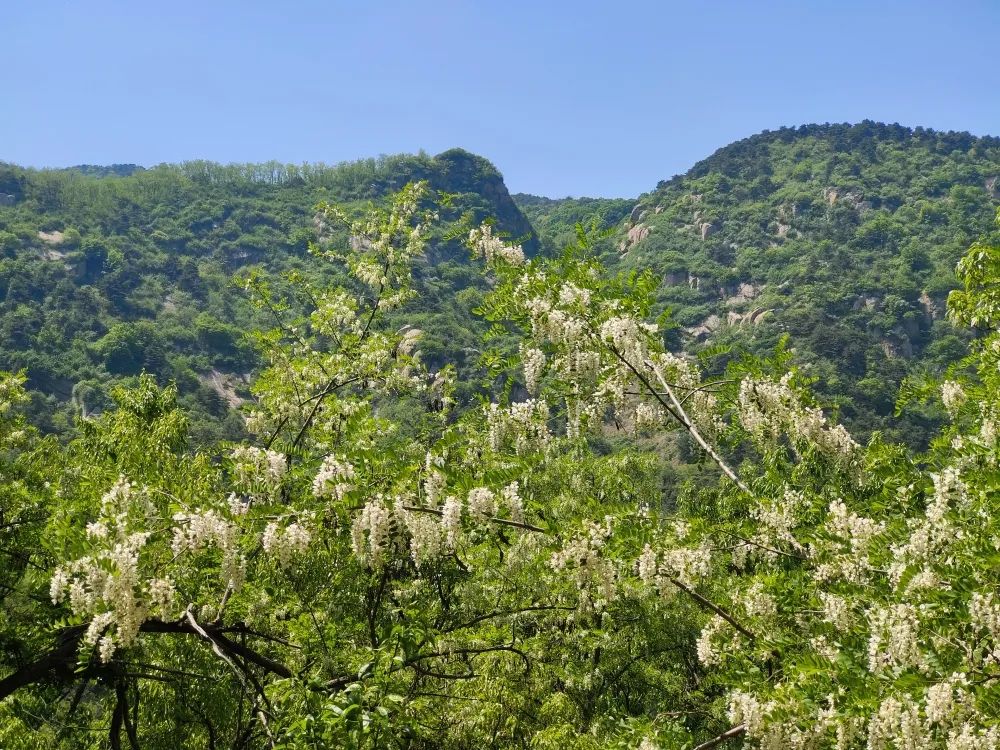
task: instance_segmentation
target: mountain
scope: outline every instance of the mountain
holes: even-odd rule
[[[742,352],[770,352],[787,333],[795,361],[814,377],[819,394],[862,437],[880,429],[916,445],[925,440],[942,416],[931,408],[911,407],[900,420],[893,416],[900,384],[906,377],[943,371],[966,352],[969,335],[944,319],[945,297],[955,283],[954,264],[972,241],[991,230],[994,210],[1000,201],[1000,139],[865,122],[855,125],[811,125],[765,132],[731,144],[635,200],[510,196],[499,171],[486,159],[457,148],[441,153],[383,157],[333,166],[194,162],[143,169],[132,164],[37,171],[0,163],[0,368],[28,371],[35,421],[53,432],[70,432],[75,416],[107,408],[111,386],[144,370],[176,381],[200,441],[241,434],[242,421],[231,407],[246,397],[249,377],[259,364],[243,333],[274,322],[249,308],[232,275],[257,264],[275,278],[288,271],[328,280],[335,271],[307,257],[314,207],[320,200],[359,205],[421,178],[452,199],[443,219],[496,219],[501,230],[523,242],[527,254],[550,253],[575,239],[578,222],[604,231],[594,245],[615,271],[651,268],[660,279],[660,304],[671,311],[671,345],[711,354],[717,369]],[[424,331],[421,349],[433,367],[454,364],[461,374],[460,398],[473,398],[484,324],[473,314],[486,283],[459,241],[442,233],[414,272],[419,295],[404,320]]]
[[[250,308],[231,276],[250,265],[262,265],[274,279],[290,270],[322,279],[334,271],[308,258],[307,247],[314,234],[313,207],[320,201],[354,204],[375,200],[413,180],[427,180],[432,188],[451,197],[444,218],[479,222],[491,216],[503,231],[521,240],[529,256],[540,247],[530,224],[512,200],[497,169],[487,160],[457,148],[432,157],[425,155],[384,157],[333,166],[194,162],[143,169],[128,165],[38,171],[0,163],[0,369],[28,371],[34,417],[46,430],[69,432],[77,415],[106,409],[112,384],[146,371],[177,383],[200,440],[240,435],[243,420],[230,408],[246,396],[249,376],[259,363],[242,333],[274,324]],[[484,282],[459,241],[438,236],[427,259],[414,270],[420,299],[410,307],[408,321],[427,331],[421,348],[432,364],[454,363],[467,375],[474,370],[483,324],[470,313]]]
[[[1000,139],[866,122],[854,125],[810,125],[761,133],[718,150],[684,174],[662,182],[623,211],[617,202],[582,199],[551,201],[515,196],[549,247],[558,244],[590,207],[597,208],[615,232],[599,245],[611,267],[622,270],[652,268],[661,279],[660,301],[673,312],[675,344],[695,351],[718,345],[761,352],[773,347],[786,332],[798,362],[817,378],[817,388],[827,402],[839,406],[842,418],[863,436],[879,429],[918,444],[936,420],[934,412],[908,411],[901,423],[892,417],[900,384],[906,376],[945,369],[965,352],[967,333],[952,326],[944,317],[946,294],[956,285],[954,266],[970,243],[993,228],[993,215],[1000,202]]]

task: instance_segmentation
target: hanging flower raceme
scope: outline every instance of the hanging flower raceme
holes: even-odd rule
[[[50,597],[55,604],[68,600],[71,611],[77,616],[91,619],[82,642],[87,646],[97,646],[101,660],[107,662],[119,648],[130,646],[135,640],[144,621],[150,616],[169,617],[173,614],[174,598],[174,584],[169,577],[148,576],[143,572],[140,557],[152,534],[136,527],[144,527],[151,510],[144,492],[137,490],[122,476],[101,499],[99,519],[87,524],[87,537],[95,549],[92,553],[56,568],[50,582]]]
[[[315,497],[331,497],[337,500],[342,500],[345,494],[354,488],[352,482],[355,477],[355,470],[353,465],[346,460],[333,455],[325,458],[313,481],[312,490]]]
[[[501,238],[494,235],[491,225],[485,224],[469,231],[468,243],[477,257],[482,257],[489,263],[501,262],[511,265],[522,265],[525,261],[525,256],[521,245],[506,244]]]
[[[819,408],[805,406],[790,385],[793,374],[789,372],[777,382],[765,379],[744,378],[740,385],[737,406],[737,414],[744,428],[761,444],[774,444],[782,434],[787,434],[796,450],[800,451],[807,446],[816,448],[830,456],[842,459],[850,459],[856,452],[859,446],[842,425],[830,426]]]

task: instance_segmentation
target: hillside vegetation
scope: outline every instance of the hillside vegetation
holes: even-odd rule
[[[308,256],[308,244],[315,239],[314,208],[321,201],[351,206],[378,199],[412,181],[424,180],[447,201],[442,218],[476,223],[490,216],[532,255],[537,247],[530,225],[511,200],[498,171],[484,159],[457,149],[435,156],[395,156],[335,166],[264,164],[229,165],[195,162],[144,169],[129,165],[36,171],[0,164],[0,285],[0,361],[7,370],[26,370],[36,419],[47,431],[70,431],[74,418],[108,408],[112,384],[145,372],[177,383],[182,403],[192,414],[196,439],[242,435],[242,419],[230,409],[246,397],[250,374],[261,364],[244,333],[274,323],[271,313],[253,311],[233,275],[259,266],[279,285],[282,276],[296,272],[312,278],[325,272]],[[427,330],[422,349],[433,365],[456,364],[468,378],[475,370],[482,326],[470,315],[483,284],[464,247],[440,234],[414,270],[420,295],[412,305],[406,322]]]
[[[865,122],[857,125],[812,125],[763,133],[724,147],[686,173],[663,182],[624,209],[621,201],[582,199],[549,200],[520,195],[515,197],[549,247],[565,243],[574,223],[596,215],[615,232],[602,246],[609,266],[616,269],[652,269],[662,281],[658,300],[675,315],[674,344],[696,350],[715,344],[764,352],[789,333],[798,361],[807,364],[826,403],[839,405],[842,418],[863,436],[876,429],[889,430],[893,437],[920,444],[939,414],[909,411],[901,422],[891,419],[900,384],[906,376],[942,370],[965,353],[969,337],[944,319],[945,297],[956,286],[955,265],[970,243],[993,229],[992,216],[1000,200],[1000,139]]]
[[[856,125],[813,125],[767,132],[730,145],[636,199],[552,199],[520,194],[511,199],[499,173],[487,160],[456,149],[436,156],[395,156],[335,166],[195,162],[144,169],[131,165],[38,171],[0,165],[0,359],[9,370],[26,370],[35,414],[46,430],[67,434],[80,414],[97,413],[111,405],[110,386],[145,371],[178,385],[181,404],[192,413],[195,440],[240,436],[244,425],[232,407],[243,403],[252,374],[261,364],[243,333],[273,323],[274,311],[254,310],[232,277],[260,267],[279,287],[289,272],[319,279],[307,247],[316,237],[313,206],[322,201],[358,206],[422,178],[448,202],[441,217],[463,226],[440,229],[414,268],[418,293],[404,322],[424,331],[423,354],[436,369],[450,363],[460,369],[458,400],[467,404],[481,375],[483,323],[472,314],[487,286],[455,237],[483,218],[494,217],[507,236],[521,240],[530,257],[541,249],[549,256],[576,240],[579,225],[605,233],[594,242],[611,271],[651,269],[660,283],[656,302],[672,314],[666,342],[673,348],[712,352],[705,365],[717,372],[744,352],[770,352],[787,333],[797,363],[805,365],[821,397],[862,437],[879,429],[914,446],[924,445],[943,416],[939,408],[909,407],[900,421],[892,417],[903,380],[942,372],[966,352],[970,336],[944,320],[944,298],[955,285],[954,265],[970,242],[990,232],[993,209],[1000,201],[1000,140],[867,122]]]

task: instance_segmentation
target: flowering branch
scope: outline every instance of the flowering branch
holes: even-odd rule
[[[664,378],[661,372],[652,362],[647,360],[646,363],[668,395],[674,406],[682,424],[701,447],[715,462],[726,475],[745,493],[749,495],[753,494],[749,488],[734,471],[702,436],[684,409],[682,403],[677,397],[674,391]]]
[[[549,533],[546,529],[526,523],[495,517],[488,517],[486,520],[496,524],[508,526],[543,534]],[[436,515],[440,517],[444,515],[443,511],[436,509],[413,506],[402,506],[403,510],[410,512],[430,514]]]
[[[756,640],[756,634],[749,630],[738,622],[732,615],[708,599],[698,593],[676,578],[671,577],[669,580],[672,584],[691,597],[704,607],[710,610],[722,618],[744,636],[751,640]]]

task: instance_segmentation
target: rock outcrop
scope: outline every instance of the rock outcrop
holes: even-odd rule
[[[618,246],[619,253],[624,254],[637,244],[648,237],[650,233],[650,227],[641,223],[630,228],[627,233],[626,238]]]
[[[697,326],[684,329],[684,331],[697,340],[704,339],[721,327],[722,321],[718,315],[712,314]]]

